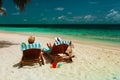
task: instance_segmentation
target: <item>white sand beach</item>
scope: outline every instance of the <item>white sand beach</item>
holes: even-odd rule
[[[21,68],[18,68],[19,65],[17,64],[20,62],[22,55],[21,46],[19,45],[23,42],[26,42],[27,44],[27,41],[29,34],[21,34],[17,33],[7,32],[0,31],[0,41],[8,41],[13,43],[14,45],[0,47],[0,80],[120,80],[120,46],[118,45],[107,44],[99,42],[87,41],[81,41],[70,38],[66,38],[61,36],[62,39],[67,40],[65,39],[73,41],[75,48],[73,49],[73,53],[75,56],[72,63],[60,62],[63,65],[59,68],[54,68],[56,69],[50,68],[51,64],[49,63],[45,63],[45,65],[39,66],[39,64],[37,64],[33,66],[25,66]],[[54,42],[54,36],[39,35],[33,34],[36,38],[36,42],[40,42],[42,46],[42,48],[45,47],[47,42]],[[3,45],[1,44],[0,44],[1,46]]]

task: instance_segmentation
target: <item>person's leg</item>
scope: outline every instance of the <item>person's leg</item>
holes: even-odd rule
[[[41,55],[41,59],[43,66],[44,64],[44,58],[42,54]]]

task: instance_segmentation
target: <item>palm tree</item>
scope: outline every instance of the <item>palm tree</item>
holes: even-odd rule
[[[6,10],[3,8],[2,9],[2,4],[3,4],[2,0],[0,0],[0,13],[1,13],[7,16]]]
[[[22,12],[24,11],[24,5],[30,2],[30,0],[13,0],[15,4],[19,7]],[[7,15],[6,11],[3,7],[2,9],[2,4],[3,4],[2,0],[0,0],[0,13],[4,13],[2,14]]]
[[[5,14],[3,15],[7,16],[6,10],[5,9],[0,7],[0,13]]]

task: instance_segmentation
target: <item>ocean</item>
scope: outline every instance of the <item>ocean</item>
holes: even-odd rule
[[[117,27],[115,26],[114,25],[109,27],[110,26],[106,26],[102,25],[102,27],[101,27],[97,25],[91,26],[93,25],[89,26],[89,25],[84,26],[84,24],[81,28],[81,25],[71,25],[69,28],[68,24],[66,28],[65,24],[63,27],[63,24],[61,28],[59,24],[59,27],[51,26],[53,27],[49,26],[50,27],[46,26],[48,27],[44,26],[40,27],[32,25],[34,26],[30,27],[32,26],[28,27],[30,26],[24,27],[22,27],[18,26],[20,27],[14,26],[15,27],[9,26],[10,27],[2,26],[1,25],[0,30],[8,31],[19,32],[27,32],[40,33],[51,34],[58,35],[56,34],[61,35],[67,36],[78,40],[84,39],[82,40],[93,40],[103,42],[118,44],[120,44],[120,28],[118,25]]]

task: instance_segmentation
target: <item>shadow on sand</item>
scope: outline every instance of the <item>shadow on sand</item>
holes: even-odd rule
[[[9,47],[13,45],[18,45],[18,43],[14,43],[7,41],[0,41],[0,48]]]
[[[13,67],[18,67],[18,69],[21,68],[21,63],[20,62],[15,64],[14,63]]]

